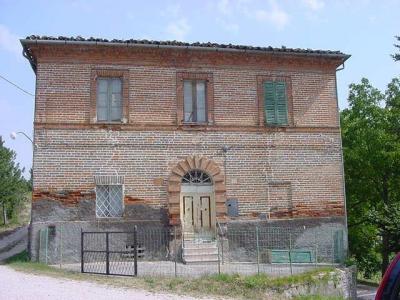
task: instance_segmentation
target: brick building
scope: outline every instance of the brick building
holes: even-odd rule
[[[87,229],[128,230],[135,224],[145,227],[163,227],[176,226],[185,232],[203,237],[214,234],[216,225],[226,229],[260,226],[319,228],[332,224],[346,229],[346,221],[342,156],[336,85],[336,70],[349,56],[337,51],[252,47],[214,44],[92,39],[31,36],[21,40],[25,55],[36,74],[36,93],[34,127],[34,141],[38,146],[34,153],[33,170],[34,186],[32,202],[31,251],[34,258],[38,250],[38,229],[49,227],[57,229],[60,223]]]

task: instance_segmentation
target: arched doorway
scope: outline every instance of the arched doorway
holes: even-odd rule
[[[216,162],[203,156],[187,156],[184,160],[180,161],[171,169],[171,173],[168,179],[167,187],[168,195],[168,202],[169,224],[175,226],[181,226],[183,230],[183,194],[192,193],[196,193],[192,196],[198,195],[204,192],[203,197],[210,196],[211,228],[215,228],[216,222],[224,222],[226,219],[226,189],[224,179],[224,175],[219,166]],[[195,170],[198,172],[196,176]],[[193,200],[198,202],[199,200]],[[195,229],[193,225],[193,230]]]
[[[216,216],[215,212],[215,208],[214,185],[211,176],[204,171],[199,169],[190,169],[182,178],[181,183],[180,202],[181,222],[183,230],[186,235],[193,235],[197,237],[205,237],[212,236],[215,231]]]

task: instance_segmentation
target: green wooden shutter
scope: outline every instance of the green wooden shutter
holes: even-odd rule
[[[264,84],[264,98],[265,116],[265,120],[267,125],[287,125],[288,123],[287,101],[286,86],[285,82],[281,82],[266,81]]]
[[[275,95],[275,89],[274,82],[270,81],[266,81],[264,85],[264,96],[265,118],[266,124],[274,124],[276,123],[275,102],[276,102]]]
[[[286,88],[286,83],[284,82],[275,82],[276,103],[276,118],[277,124],[282,125],[287,125],[288,123],[287,101]]]

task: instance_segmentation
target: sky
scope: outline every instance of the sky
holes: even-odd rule
[[[0,0],[0,74],[33,95],[35,91],[35,76],[28,62],[22,55],[22,49],[18,39],[31,35],[73,36],[127,39],[177,40],[191,42],[213,42],[265,46],[339,50],[353,56],[345,63],[345,69],[337,73],[340,109],[347,107],[348,84],[360,82],[363,77],[368,78],[375,87],[384,90],[392,77],[400,76],[400,62],[395,63],[389,55],[395,53],[395,36],[400,34],[400,0],[281,0],[235,0],[138,1],[102,0],[93,1],[29,0]],[[0,134],[5,141],[6,146],[16,151],[17,159],[21,166],[29,170],[32,160],[32,147],[29,141],[19,134],[16,140],[10,139],[10,132],[22,131],[31,137],[33,129],[34,97],[21,91],[0,77]]]

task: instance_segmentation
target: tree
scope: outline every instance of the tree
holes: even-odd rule
[[[350,251],[356,258],[360,268],[367,277],[380,269],[382,273],[386,270],[392,253],[400,250],[400,197],[400,80],[395,78],[389,85],[386,92],[382,93],[371,85],[367,79],[362,79],[361,84],[351,84],[349,95],[349,108],[342,111],[341,115],[343,148],[345,165],[346,195],[348,203],[348,216]]]
[[[392,56],[395,61],[400,61],[400,53],[396,53],[393,55]],[[395,47],[399,49],[400,49],[400,44],[394,44]],[[396,38],[399,43],[400,41],[400,36],[396,36],[395,38]]]
[[[14,151],[11,150],[4,146],[4,142],[0,135],[0,204],[3,210],[3,221],[5,225],[7,222],[7,218],[11,218],[13,215],[17,206],[22,200],[28,188],[28,186],[23,176],[22,177],[23,170],[20,169],[19,164],[15,162],[16,155]]]

